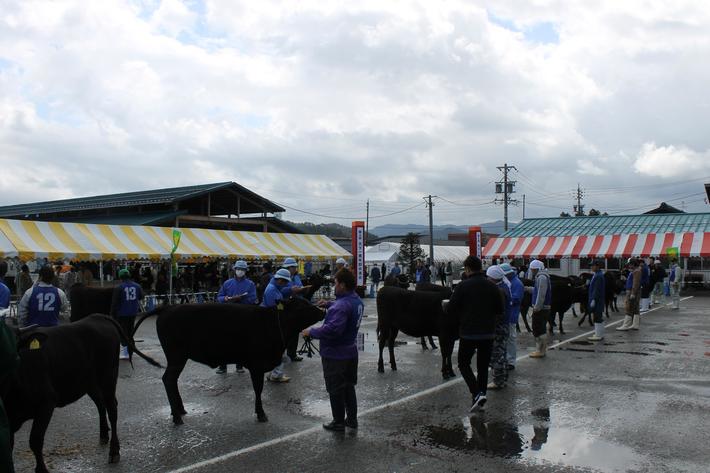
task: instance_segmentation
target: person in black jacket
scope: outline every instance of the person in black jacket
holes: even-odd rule
[[[488,279],[482,271],[482,263],[480,259],[474,256],[468,256],[464,262],[464,273],[466,277],[456,288],[447,306],[447,313],[458,318],[459,322],[459,333],[460,337],[458,355],[458,366],[472,396],[471,412],[482,409],[486,402],[486,393],[488,381],[488,369],[497,320],[505,317],[505,309],[503,297],[498,287]],[[477,362],[478,380],[471,369],[471,360],[478,351]]]

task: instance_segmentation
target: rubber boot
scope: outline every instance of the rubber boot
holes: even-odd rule
[[[544,342],[545,335],[541,336],[535,337],[536,349],[537,350],[529,354],[530,358],[541,358],[545,356],[543,345],[543,340]]]
[[[626,315],[624,321],[622,325],[615,330],[620,331],[625,331],[630,330],[633,321],[633,317],[629,315]]]
[[[546,356],[546,353],[548,345],[548,341],[547,337],[543,337],[545,336],[541,337],[541,349],[542,357]]]
[[[645,312],[649,311],[650,307],[650,299],[648,298],[641,298],[640,301],[640,312]]]
[[[630,329],[635,330],[639,330],[640,319],[640,315],[637,314],[633,316],[633,321],[630,327]]]
[[[600,341],[604,339],[604,328],[605,328],[603,323],[594,323],[595,334],[589,337],[588,338],[589,341]]]

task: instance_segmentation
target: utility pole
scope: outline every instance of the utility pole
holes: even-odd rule
[[[428,197],[423,198],[428,202],[427,204],[429,211],[429,233],[430,237],[429,252],[429,257],[430,265],[433,264],[434,260],[433,223],[433,212],[432,208],[433,208],[432,198],[437,196],[428,195]]]
[[[508,205],[517,205],[518,201],[510,198],[510,194],[514,193],[514,187],[517,181],[512,181],[508,179],[508,173],[511,169],[517,171],[516,166],[508,166],[506,162],[503,166],[497,166],[497,169],[503,173],[503,181],[499,181],[495,183],[496,187],[496,194],[503,194],[503,199],[496,199],[495,203],[502,202],[504,206],[504,231],[508,231]]]
[[[583,199],[584,193],[580,186],[578,182],[578,186],[575,195],[577,201],[577,205],[574,206],[574,215],[577,216],[584,216],[584,205],[581,204],[581,200]]]
[[[525,219],[525,199],[526,197],[524,193],[523,195],[522,204],[523,202],[522,211],[522,218]]]
[[[365,237],[365,247],[368,247],[367,243],[369,228],[369,199],[367,199],[366,206],[366,218]]]

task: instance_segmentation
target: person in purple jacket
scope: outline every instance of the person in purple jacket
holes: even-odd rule
[[[335,431],[344,431],[345,427],[357,429],[357,404],[355,388],[357,381],[358,355],[356,340],[363,313],[363,303],[355,292],[356,284],[355,276],[346,267],[337,272],[334,278],[336,301],[318,303],[328,309],[322,326],[303,330],[302,336],[320,340],[320,350],[326,389],[329,394],[333,420],[323,425],[326,430]]]

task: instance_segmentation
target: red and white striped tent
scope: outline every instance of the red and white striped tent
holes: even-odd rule
[[[680,257],[710,256],[710,232],[690,232],[686,233],[664,233],[601,235],[555,236],[501,237],[491,239],[483,250],[484,257],[489,258],[576,258],[591,257],[606,258],[639,256],[644,257],[666,255],[666,248],[678,248]]]

